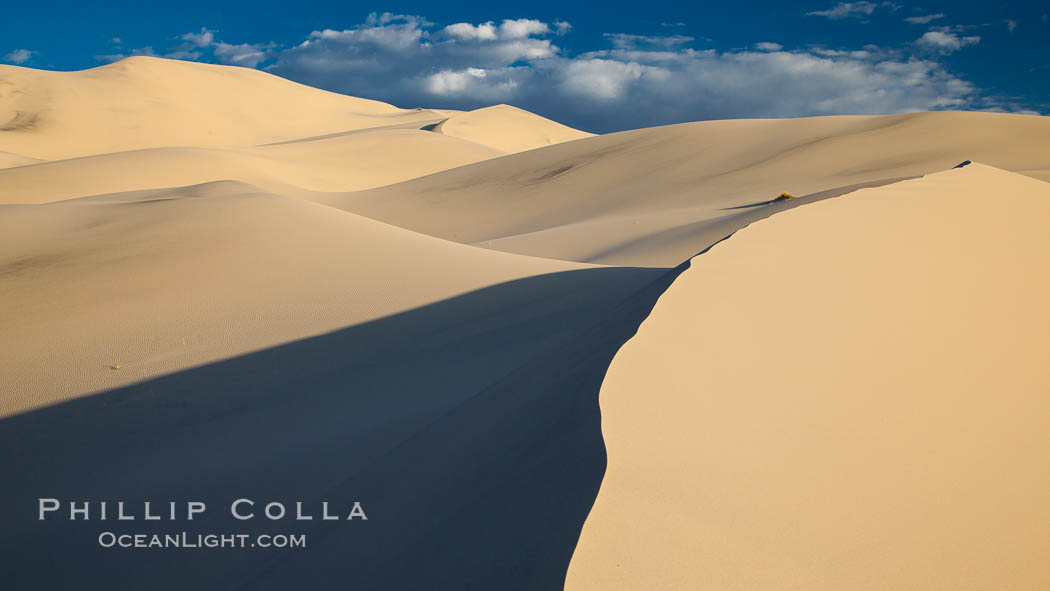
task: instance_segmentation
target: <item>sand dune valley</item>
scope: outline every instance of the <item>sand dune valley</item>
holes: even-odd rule
[[[303,86],[258,70],[134,56],[102,67],[66,73],[0,65],[0,421],[3,588],[218,589],[923,590],[1050,588],[1050,117],[976,112],[706,121],[594,135],[505,104],[469,111],[407,109]],[[301,548],[107,548],[102,535],[302,534],[309,543]],[[237,499],[251,499],[254,518],[230,515]],[[288,509],[279,519],[263,511],[270,501]],[[356,501],[368,519],[345,519]],[[188,520],[188,501],[208,508]]]

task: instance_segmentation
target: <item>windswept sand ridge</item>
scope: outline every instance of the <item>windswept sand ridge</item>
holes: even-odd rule
[[[979,164],[974,165],[814,204],[753,224],[696,259],[660,299],[649,317],[613,360],[601,390],[602,421],[609,462],[598,498],[587,520],[569,570],[566,589],[958,589],[1048,589],[1050,473],[1045,469],[1050,416],[1050,281],[1039,271],[1050,268],[1050,184]]]
[[[390,223],[447,239],[527,254],[610,264],[673,266],[711,244],[706,238],[685,230],[735,212],[729,209],[765,201],[786,190],[801,195],[868,182],[916,176],[948,168],[968,158],[1050,180],[1050,117],[978,113],[937,112],[879,117],[824,117],[803,119],[712,121],[638,130],[590,138],[471,165],[392,186],[344,196],[324,197],[326,203]],[[679,235],[673,240],[663,240],[668,233]]]
[[[184,186],[233,179],[273,192],[288,195],[307,195],[312,191],[346,191],[372,188],[499,156],[504,153],[478,144],[417,129],[362,130],[364,131],[309,140],[240,148],[154,148],[70,159],[0,170],[0,203],[43,203],[81,197],[139,190]]]
[[[466,112],[455,114],[437,125],[433,130],[439,133],[472,141],[508,153],[515,153],[593,136],[593,134],[581,131],[509,105],[502,104]]]
[[[347,130],[377,127],[412,121],[425,122],[443,118],[442,114],[421,110],[404,110],[381,102],[341,95],[305,86],[253,69],[188,62],[148,57],[131,57],[106,66],[75,72],[53,72],[0,64],[0,149],[40,159],[51,160],[145,148],[179,146],[248,146]]]

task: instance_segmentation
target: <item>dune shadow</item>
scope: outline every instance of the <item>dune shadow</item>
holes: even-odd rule
[[[504,283],[391,316],[0,420],[3,527],[0,549],[5,558],[5,588],[300,589],[560,589],[581,528],[606,469],[597,394],[609,362],[685,265],[675,269],[597,268],[556,273]],[[100,547],[100,532],[154,534],[306,534],[306,548],[125,549]],[[37,513],[39,498],[93,502],[91,520],[69,521],[67,505],[41,522]],[[320,517],[324,500],[343,518],[359,500],[369,519],[326,521]],[[253,499],[255,519],[233,519],[229,503],[239,498]],[[262,515],[265,504],[282,501],[289,516],[273,522]],[[191,522],[184,518],[186,501],[206,502],[207,511]],[[123,500],[136,521],[113,520],[114,502]],[[143,501],[163,508],[160,521],[143,521]],[[110,501],[110,519],[100,521],[97,502]],[[167,520],[169,501],[178,501],[178,521]],[[312,520],[293,519],[297,500]]]
[[[778,201],[774,199],[767,200],[743,205],[721,208],[723,211],[732,210],[749,209],[777,203]]]

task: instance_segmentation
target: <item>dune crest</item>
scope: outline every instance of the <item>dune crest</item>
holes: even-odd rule
[[[732,225],[726,218],[773,199],[784,190],[802,196],[862,184],[907,178],[947,169],[968,158],[1050,181],[1050,117],[984,113],[932,112],[890,116],[822,117],[799,119],[709,121],[630,131],[592,137],[453,169],[423,178],[362,192],[321,197],[325,203],[413,230],[479,246],[523,254],[587,262],[673,267],[723,237],[722,226]]]
[[[561,124],[524,110],[509,105],[502,104],[453,115],[434,127],[433,131],[443,134],[468,140],[508,153],[515,153],[593,136],[594,135]]]
[[[441,114],[420,110],[401,109],[385,103],[337,94],[301,85],[254,69],[149,57],[130,57],[114,63],[82,71],[56,72],[0,64],[0,148],[30,157],[51,160],[136,149],[177,146],[247,146],[330,133],[412,122],[426,123],[441,120]]]
[[[1050,268],[1050,184],[976,163],[967,166],[802,207],[751,225],[692,261],[613,360],[599,395],[609,466],[571,563],[565,588],[570,590],[743,588],[773,589],[1046,589],[1050,584],[1048,523],[1050,475],[1045,469],[1046,435],[1050,429],[1050,282],[1039,270]]]

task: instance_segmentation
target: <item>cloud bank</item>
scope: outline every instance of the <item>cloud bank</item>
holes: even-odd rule
[[[384,100],[404,107],[427,106],[470,109],[498,102],[510,103],[584,129],[601,132],[711,118],[782,117],[839,114],[871,114],[965,107],[975,92],[973,85],[948,73],[937,61],[876,51],[786,50],[772,40],[755,44],[755,48],[725,51],[692,48],[693,38],[681,35],[650,36],[621,33],[605,34],[608,47],[570,56],[557,45],[558,35],[567,33],[570,26],[525,19],[480,23],[454,23],[440,28],[415,15],[375,15],[353,29],[315,31],[299,45],[280,52],[266,70],[300,82],[348,94]]]
[[[933,29],[909,46],[898,48],[831,49],[824,47],[787,48],[769,39],[746,48],[723,50],[698,48],[695,38],[678,34],[648,35],[614,32],[604,34],[604,47],[571,54],[558,45],[573,27],[567,22],[529,19],[436,24],[419,15],[371,14],[365,22],[350,28],[314,30],[296,45],[281,48],[273,43],[231,43],[222,39],[221,32],[205,28],[177,37],[167,56],[260,68],[295,81],[333,91],[390,102],[401,107],[472,109],[497,103],[509,103],[588,131],[602,132],[704,119],[894,113],[923,110],[972,108],[981,98],[973,84],[950,73],[937,59],[981,39]],[[815,14],[833,19],[863,17],[881,9],[893,10],[891,3],[854,2],[840,4]]]

